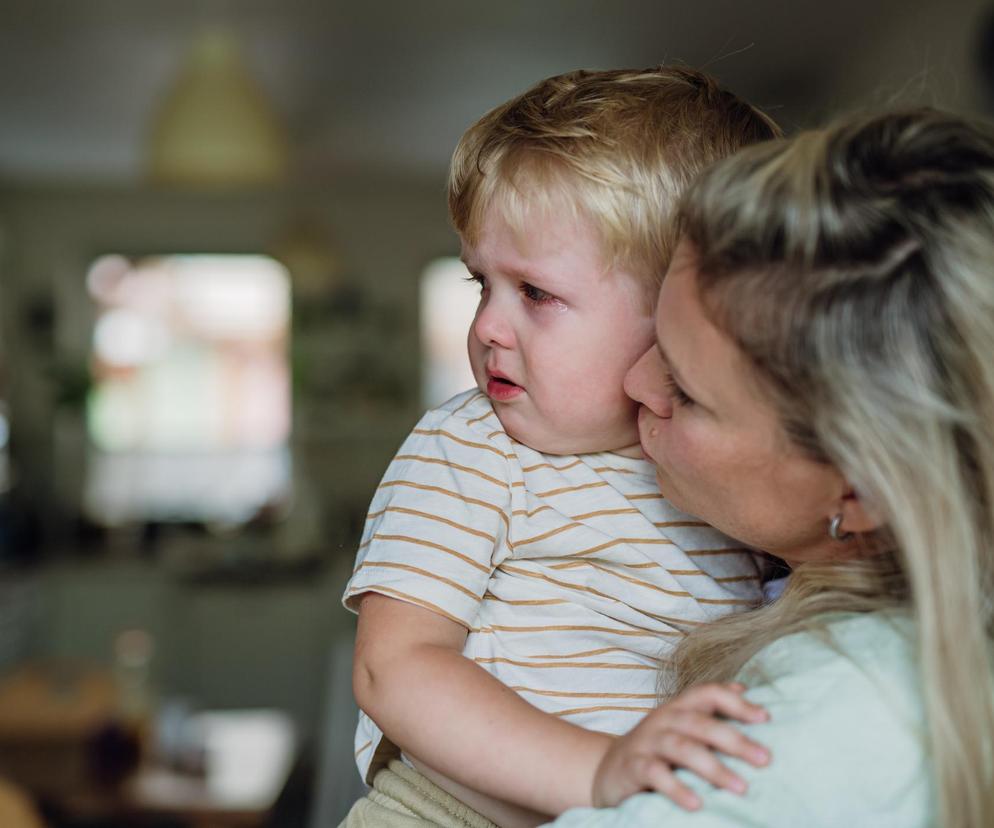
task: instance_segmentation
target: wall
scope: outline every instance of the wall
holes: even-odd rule
[[[205,195],[138,189],[11,187],[0,193],[0,316],[15,441],[13,448],[21,495],[42,517],[46,550],[41,564],[30,576],[36,606],[28,653],[34,657],[109,661],[113,636],[124,627],[144,627],[156,638],[156,679],[160,694],[186,696],[208,707],[279,706],[292,713],[307,743],[335,746],[322,760],[322,774],[337,785],[324,804],[332,815],[354,792],[350,731],[354,718],[347,675],[353,620],[338,604],[367,502],[388,460],[419,414],[418,276],[427,261],[459,250],[447,223],[441,181],[377,182],[342,180],[324,189]],[[84,551],[77,549],[75,531],[85,459],[82,408],[73,396],[74,384],[85,372],[93,315],[84,282],[87,264],[104,252],[267,252],[300,216],[327,230],[340,257],[346,300],[295,299],[295,387],[293,452],[298,502],[285,524],[268,536],[214,541],[180,531],[168,533],[165,546],[187,546],[187,556],[230,560],[251,543],[272,558],[246,575],[235,566],[190,575],[146,554],[135,532],[118,532]]]

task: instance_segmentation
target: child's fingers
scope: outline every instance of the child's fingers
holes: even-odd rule
[[[644,787],[656,791],[665,796],[680,807],[690,811],[696,810],[701,807],[701,800],[694,792],[677,778],[669,765],[663,761],[653,761],[647,765],[644,782]]]
[[[765,747],[749,738],[736,726],[717,719],[709,715],[687,710],[681,716],[673,718],[669,724],[669,730],[694,740],[727,755],[739,758],[756,766],[763,766],[769,762],[769,752]]]
[[[722,763],[714,752],[697,740],[679,733],[671,732],[664,739],[659,752],[660,757],[672,765],[677,765],[686,769],[718,788],[723,788],[741,794],[745,792],[747,787],[746,782]]]
[[[672,701],[670,706],[680,709],[692,709],[702,713],[718,714],[747,723],[760,723],[768,720],[769,716],[764,708],[751,702],[742,695],[742,691],[728,685],[708,684],[693,688]]]

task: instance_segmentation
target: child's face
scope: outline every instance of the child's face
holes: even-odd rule
[[[505,430],[518,441],[547,454],[575,454],[602,451],[624,451],[639,456],[635,404],[623,393],[624,374],[654,341],[653,315],[642,289],[629,274],[605,267],[597,233],[586,222],[552,216],[533,215],[522,232],[515,233],[496,209],[488,212],[476,245],[463,244],[463,259],[481,286],[481,300],[469,334],[468,349],[473,372],[480,390],[488,395]]]

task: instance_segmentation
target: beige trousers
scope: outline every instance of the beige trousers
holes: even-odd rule
[[[396,759],[375,774],[371,791],[354,805],[339,828],[423,828],[430,825],[445,828],[498,828],[493,823],[447,793],[421,774]]]

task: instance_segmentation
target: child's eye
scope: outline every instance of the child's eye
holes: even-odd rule
[[[537,304],[541,304],[553,301],[557,301],[556,297],[549,293],[526,282],[522,282],[520,288],[521,292],[529,301]]]
[[[688,406],[693,405],[695,401],[681,388],[668,370],[664,376],[664,382],[667,392],[674,403],[678,406]]]

